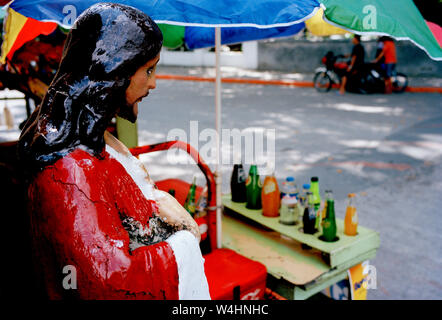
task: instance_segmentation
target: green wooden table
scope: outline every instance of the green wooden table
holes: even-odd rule
[[[222,200],[224,207],[222,227],[223,246],[232,249],[249,258],[263,263],[268,269],[268,287],[288,299],[305,299],[319,292],[337,282],[347,277],[347,269],[366,260],[374,258],[380,242],[378,232],[358,226],[358,236],[350,237],[343,234],[343,221],[337,219],[339,241],[329,243],[319,240],[320,233],[312,235],[306,235],[299,230],[303,225],[287,226],[279,223],[279,218],[269,218],[263,216],[261,210],[250,210],[245,208],[245,204],[232,203],[229,195],[223,195]],[[302,244],[309,245],[311,249],[304,249]]]

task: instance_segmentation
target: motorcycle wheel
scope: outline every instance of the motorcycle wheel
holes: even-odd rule
[[[397,93],[401,93],[404,92],[408,85],[408,78],[405,74],[401,73],[397,73],[396,75],[392,77],[392,87],[393,92]]]
[[[318,92],[327,92],[331,89],[332,85],[332,81],[328,74],[325,72],[317,72],[314,77],[313,83],[314,81],[314,86]]]

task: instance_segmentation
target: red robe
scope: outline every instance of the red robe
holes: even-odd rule
[[[43,268],[44,282],[50,299],[58,299],[71,295],[84,299],[178,299],[178,272],[173,250],[165,241],[153,245],[140,247],[130,252],[128,232],[122,226],[121,216],[131,217],[145,225],[154,212],[159,210],[155,201],[146,199],[138,187],[119,162],[103,152],[105,158],[101,160],[80,149],[76,149],[39,173],[29,187],[28,194],[30,200],[31,224],[34,249],[38,264]],[[68,265],[74,266],[76,270],[77,290],[63,288],[63,280],[69,273],[63,274],[63,268]]]

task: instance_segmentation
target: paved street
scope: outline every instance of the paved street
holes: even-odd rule
[[[340,97],[333,91],[322,95],[310,88],[223,84],[222,128],[248,129],[259,133],[263,129],[276,129],[276,176],[280,182],[288,175],[294,175],[299,186],[308,181],[311,176],[318,176],[321,190],[332,189],[336,200],[337,217],[344,218],[346,194],[356,191],[360,224],[380,232],[381,246],[375,259],[370,263],[377,268],[378,289],[369,291],[369,299],[442,299],[442,225],[440,218],[442,203],[441,193],[442,189],[442,107],[440,94],[361,95],[350,94]],[[198,121],[198,132],[215,127],[214,96],[214,83],[159,80],[155,91],[141,104],[139,125],[140,143],[151,143],[165,140],[168,132],[175,128],[184,129],[190,141],[190,121]],[[193,175],[197,174],[199,184],[203,184],[203,178],[194,165],[169,165],[165,152],[143,157],[154,178],[177,177],[190,182]],[[232,165],[226,165],[222,170],[223,192],[229,192],[229,184]],[[199,143],[199,151],[206,142],[202,137]],[[223,151],[229,151],[229,145],[223,145]]]
[[[380,232],[381,246],[372,264],[377,268],[378,288],[369,292],[368,299],[442,299],[442,224],[440,220],[442,209],[442,114],[441,94],[409,93],[389,95],[336,95],[335,91],[320,94],[311,88],[234,84],[222,84],[222,128],[259,133],[274,128],[276,134],[275,153],[270,153],[270,159],[274,158],[277,178],[280,182],[288,175],[294,176],[299,186],[309,181],[311,176],[318,176],[321,190],[332,189],[335,197],[337,217],[344,218],[346,195],[351,192],[357,193],[357,206],[360,224]],[[163,141],[172,130],[181,129],[185,131],[190,143],[190,121],[198,121],[199,151],[205,146],[204,129],[215,128],[214,83],[164,80],[157,80],[157,89],[139,105],[139,141],[141,145]],[[195,174],[199,185],[204,183],[203,177],[195,165],[172,165],[166,152],[141,157],[155,180],[172,177],[190,181]],[[23,119],[25,112],[21,101],[8,101],[16,119]],[[232,163],[222,167],[223,192],[228,192]],[[7,131],[2,122],[0,130],[0,139],[12,138],[18,135],[18,131]],[[279,75],[269,73],[250,72],[242,76],[271,78]],[[159,67],[158,73],[182,73],[183,69]],[[441,79],[426,79],[425,85],[441,86]],[[203,69],[186,69],[187,74],[207,75]],[[228,152],[232,144],[224,143],[222,152]],[[292,75],[292,79],[304,80],[301,75]],[[187,156],[180,155],[174,159],[182,159]],[[227,75],[235,72],[225,69]]]

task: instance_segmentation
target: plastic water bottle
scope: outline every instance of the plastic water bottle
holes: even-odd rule
[[[282,198],[287,195],[296,197],[298,200],[299,192],[297,186],[295,182],[295,178],[291,176],[288,176],[284,182],[283,181],[281,192],[281,198]]]
[[[287,225],[296,225],[299,218],[299,210],[298,203],[296,199],[296,197],[292,197],[288,195],[287,195],[282,198],[281,204],[280,217],[279,223]]]
[[[304,207],[307,205],[308,198],[307,200],[307,193],[310,192],[310,184],[303,184],[303,188],[299,195],[300,204],[303,208]]]

